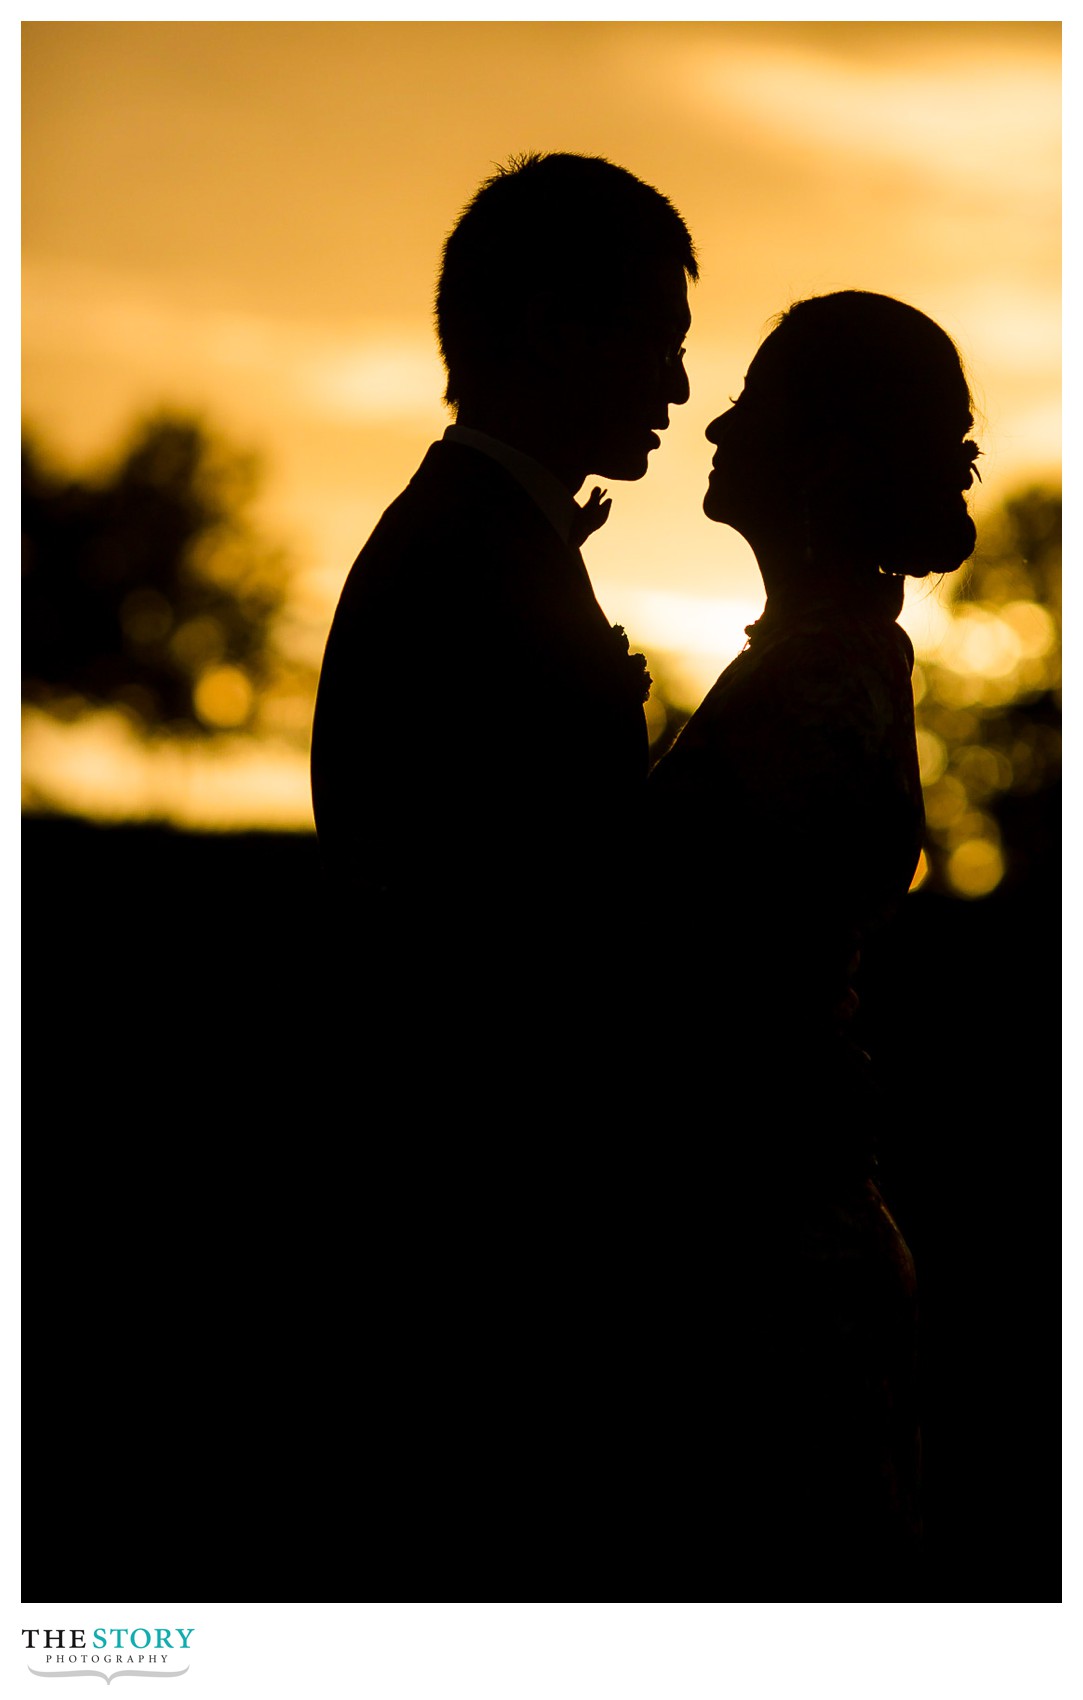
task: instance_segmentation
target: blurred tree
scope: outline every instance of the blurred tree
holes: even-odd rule
[[[915,673],[919,749],[928,823],[926,846],[929,887],[965,897],[983,897],[1002,884],[1015,885],[1044,871],[1056,878],[1060,825],[1060,749],[1061,499],[1058,491],[1034,487],[1011,498],[983,526],[980,547],[962,578],[950,608],[951,622],[935,654],[923,658]]]
[[[24,701],[67,718],[104,704],[124,710],[142,729],[192,736],[246,728],[253,722],[259,695],[277,670],[271,630],[285,598],[283,555],[256,534],[245,515],[258,479],[255,459],[212,436],[197,419],[162,412],[141,424],[111,475],[94,482],[72,480],[49,470],[34,443],[23,442],[22,572]]]

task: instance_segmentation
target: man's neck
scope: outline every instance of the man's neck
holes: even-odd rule
[[[574,498],[590,472],[554,433],[547,429],[544,422],[498,406],[464,406],[457,411],[456,423],[491,436],[535,460],[555,477]]]
[[[462,442],[472,449],[490,457],[505,467],[538,505],[564,544],[573,540],[573,531],[578,536],[577,522],[580,517],[580,511],[572,494],[553,472],[534,457],[518,449],[489,433],[456,421],[445,430],[445,440]]]

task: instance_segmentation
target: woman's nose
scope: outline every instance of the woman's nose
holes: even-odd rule
[[[710,422],[705,431],[705,436],[707,440],[713,444],[718,445],[721,440],[721,430],[726,415],[720,415]]]

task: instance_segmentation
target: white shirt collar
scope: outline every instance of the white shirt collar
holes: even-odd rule
[[[532,457],[485,433],[453,422],[445,429],[444,440],[463,444],[486,454],[506,468],[530,495],[552,525],[563,543],[568,545],[578,506],[572,495],[550,470]]]

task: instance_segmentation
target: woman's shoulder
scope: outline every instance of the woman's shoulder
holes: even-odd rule
[[[810,622],[761,633],[753,628],[747,649],[725,670],[651,776],[655,793],[717,785],[724,772],[727,783],[750,793],[804,795],[810,788],[828,790],[854,786],[886,763],[894,770],[913,743],[913,701],[910,683],[909,641],[900,630],[871,633],[844,621],[822,627]]]
[[[835,613],[828,617],[815,615],[772,623],[765,618],[748,628],[749,644],[745,654],[757,658],[762,671],[815,676],[844,665],[844,672],[868,676],[903,672],[909,678],[915,654],[908,635],[898,622],[868,617],[860,613]]]
[[[878,723],[893,719],[892,709],[901,700],[912,703],[911,680],[913,653],[907,633],[893,623],[841,619],[828,625],[798,626],[765,641],[753,688],[771,695],[784,712],[830,718],[839,716]]]
[[[913,702],[909,683],[914,654],[906,633],[897,625],[875,627],[866,622],[841,620],[821,624],[812,620],[762,632],[751,626],[749,644],[722,673],[688,723],[682,738],[694,741],[721,720],[772,724],[798,716],[811,721],[851,719],[874,722],[891,717],[891,708],[900,700]]]

